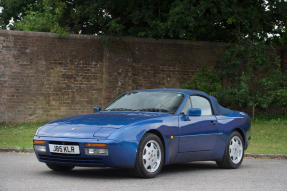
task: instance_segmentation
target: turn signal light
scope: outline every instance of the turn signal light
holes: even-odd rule
[[[45,144],[45,141],[39,140],[34,140],[34,143],[37,144]]]
[[[84,143],[84,146],[93,147],[107,147],[108,145],[104,143]]]

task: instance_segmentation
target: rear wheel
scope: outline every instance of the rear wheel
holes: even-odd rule
[[[164,152],[162,143],[159,137],[154,134],[148,133],[142,138],[140,142],[137,153],[135,168],[133,170],[134,174],[139,177],[148,178],[152,178],[159,174],[163,165],[164,161]]]
[[[221,161],[217,161],[217,165],[222,168],[230,169],[234,169],[238,168],[241,164],[243,160],[244,154],[244,144],[243,139],[240,133],[236,131],[235,131],[230,134],[230,135],[227,142],[224,155]]]
[[[48,163],[45,164],[51,169],[55,171],[68,171],[72,170],[75,166],[69,166],[59,165]]]

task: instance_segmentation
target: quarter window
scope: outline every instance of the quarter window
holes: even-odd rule
[[[200,108],[201,110],[201,115],[212,115],[212,111],[210,103],[206,98],[198,96],[190,96],[191,100],[192,108]]]
[[[190,98],[187,98],[186,102],[183,108],[181,114],[182,112],[185,116],[187,112],[187,110],[191,108],[191,105]]]

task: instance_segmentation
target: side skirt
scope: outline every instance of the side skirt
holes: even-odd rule
[[[180,162],[187,162],[196,161],[213,160],[211,157],[213,152],[212,150],[210,151],[204,151],[192,152],[178,153],[174,161],[175,163]]]

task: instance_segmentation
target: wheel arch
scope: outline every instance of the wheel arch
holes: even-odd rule
[[[235,131],[238,131],[236,132],[240,133],[241,137],[242,136],[244,144],[244,148],[245,148],[246,142],[246,138],[244,132],[241,128],[238,127],[234,129],[231,133]]]
[[[166,159],[168,159],[168,153],[165,140],[163,136],[159,131],[155,129],[152,129],[148,131],[144,134],[151,133],[157,135],[160,139],[164,148],[164,163],[166,163]]]

